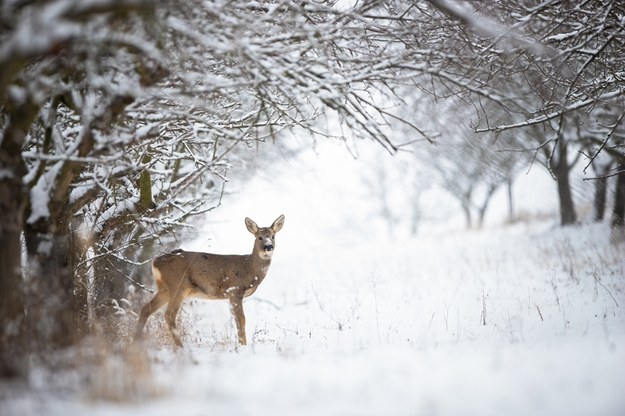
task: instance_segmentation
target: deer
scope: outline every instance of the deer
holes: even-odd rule
[[[248,231],[254,235],[255,239],[252,253],[245,255],[226,255],[186,251],[179,249],[155,258],[152,263],[152,272],[158,289],[156,295],[141,308],[135,334],[135,341],[142,337],[143,329],[149,316],[167,304],[164,317],[176,346],[183,347],[176,325],[176,316],[185,298],[192,297],[213,300],[228,300],[231,313],[236,324],[238,341],[241,345],[246,345],[245,316],[243,308],[243,299],[253,294],[267,275],[275,248],[275,235],[283,228],[285,216],[281,215],[268,227],[259,227],[251,218],[245,217],[245,224]]]

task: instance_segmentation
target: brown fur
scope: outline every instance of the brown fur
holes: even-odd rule
[[[227,299],[237,326],[238,339],[241,344],[246,345],[245,318],[243,307],[243,298],[252,295],[266,276],[270,265],[275,244],[275,234],[283,227],[285,217],[281,215],[270,227],[260,228],[249,218],[245,219],[247,229],[256,237],[252,253],[248,255],[221,255],[199,252],[190,252],[179,250],[155,258],[152,265],[153,273],[158,289],[155,295],[141,310],[136,330],[135,337],[140,337],[148,317],[167,303],[165,318],[176,345],[183,346],[176,328],[176,316],[185,298],[192,297],[207,299]]]

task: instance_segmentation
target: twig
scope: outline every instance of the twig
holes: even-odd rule
[[[116,267],[115,266],[110,260],[107,260],[108,264],[124,278],[129,281],[136,286],[142,289],[147,292],[151,293],[155,293],[153,289],[149,289],[146,285],[142,284],[128,276],[123,272]]]
[[[556,278],[556,272],[554,268],[553,272],[553,276],[551,282],[552,288],[554,292],[555,296],[556,303],[559,311],[562,311],[561,304],[560,306],[560,301],[558,293],[557,285],[555,280]]]
[[[486,326],[486,297],[485,292],[483,287],[482,300],[482,307],[481,320],[481,324],[484,326]]]
[[[343,331],[343,326],[341,322],[340,322],[332,316],[332,314],[325,310],[325,309],[314,287],[315,286],[311,284],[311,288],[318,305],[321,311],[331,320],[337,324],[339,331]]]
[[[433,312],[433,313],[430,320],[429,324],[428,329],[430,329],[434,318],[435,316],[435,312]]]
[[[543,316],[539,307],[536,303],[535,306],[536,308],[541,321],[541,322],[544,321]]]
[[[260,303],[264,303],[269,305],[273,307],[277,310],[282,310],[282,307],[279,306],[272,302],[268,300],[256,297],[252,297],[248,299],[250,300],[248,301],[255,301]]]
[[[597,275],[596,268],[594,272],[593,270],[593,276],[595,280],[596,283],[606,290],[606,291],[610,296],[614,302],[617,308],[618,307],[619,307],[618,303],[614,297],[611,292],[600,280]]]
[[[283,331],[283,333],[289,332],[295,334],[295,335],[299,335],[299,331],[297,329],[293,330],[295,329],[286,328],[274,323],[270,322],[265,322],[265,325],[268,325],[273,326]]]

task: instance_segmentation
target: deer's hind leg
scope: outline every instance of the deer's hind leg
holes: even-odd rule
[[[165,313],[165,319],[168,325],[170,332],[175,343],[178,347],[182,347],[183,345],[180,338],[178,330],[176,326],[176,320],[177,314],[185,298],[185,294],[179,292],[170,300]]]
[[[135,340],[140,338],[142,335],[143,329],[149,316],[155,312],[168,302],[169,296],[168,292],[164,288],[160,288],[152,299],[147,303],[143,306],[140,312],[140,316],[136,327],[135,334]]]

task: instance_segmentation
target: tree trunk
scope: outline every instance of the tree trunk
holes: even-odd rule
[[[125,297],[127,293],[127,281],[124,276],[127,272],[127,266],[104,247],[97,252],[98,259],[94,266],[94,305],[96,308],[109,299],[119,299]]]
[[[557,174],[558,193],[561,219],[561,225],[569,225],[577,223],[577,218],[571,191],[568,169],[566,173]]]
[[[608,175],[612,166],[612,162],[605,162],[595,161],[592,165],[595,174],[597,178],[594,182],[595,189],[594,190],[593,213],[593,218],[595,222],[599,222],[603,221],[605,214],[608,184]]]
[[[613,241],[621,241],[625,236],[625,222],[624,218],[625,214],[625,159],[622,159],[617,168],[618,173],[617,177],[614,203],[611,222],[612,224],[612,237]]]
[[[557,144],[557,151],[549,161],[550,167],[557,181],[559,202],[561,222],[562,226],[576,224],[577,220],[570,184],[570,167],[568,163],[568,146],[565,141],[561,139]]]
[[[32,332],[36,350],[44,352],[51,349],[70,346],[88,333],[88,303],[86,274],[77,271],[77,262],[80,257],[81,248],[72,232],[67,214],[58,214],[58,217],[41,219],[35,223],[26,223],[24,232],[29,266],[30,297],[32,303],[28,305],[29,314],[28,323]]]
[[[418,233],[419,226],[421,219],[421,212],[418,201],[417,200],[413,206],[411,206],[411,214],[410,231],[411,235],[416,236]]]
[[[34,276],[32,280],[36,291],[44,294],[40,304],[32,306],[31,320],[35,317],[35,336],[42,344],[37,346],[42,350],[49,348],[69,346],[77,341],[84,332],[86,323],[83,319],[87,308],[85,292],[80,279],[75,272],[75,242],[71,224],[75,211],[70,207],[69,198],[72,185],[84,167],[82,163],[75,160],[66,160],[60,167],[49,192],[47,207],[50,214],[23,225],[29,262]],[[85,157],[92,151],[95,141],[92,129],[84,128],[80,137],[76,156]],[[37,180],[49,180],[41,176]]]
[[[37,350],[44,351],[49,348],[64,347],[71,345],[78,339],[79,334],[76,310],[78,306],[74,294],[74,256],[70,238],[68,233],[41,233],[27,229],[25,233],[29,264],[31,269],[32,297],[38,301],[29,306],[29,320],[33,328],[36,340],[39,344]]]
[[[488,190],[482,203],[479,207],[478,214],[478,228],[482,228],[484,222],[485,214],[493,195],[498,187],[494,185],[491,185]]]
[[[603,221],[605,212],[606,199],[607,193],[607,181],[608,181],[606,177],[601,177],[595,180],[595,184],[594,201],[593,205],[594,209],[594,221],[599,222]]]
[[[91,332],[91,318],[89,300],[89,276],[90,268],[88,262],[88,251],[92,242],[81,238],[74,230],[79,229],[82,219],[74,218],[72,221],[71,246],[72,250],[72,266],[74,278],[73,281],[73,309],[75,314],[76,328],[78,338],[85,336]]]
[[[506,182],[507,189],[508,205],[508,221],[510,222],[514,221],[515,217],[515,213],[513,195],[513,181],[514,180],[510,179]]]
[[[21,257],[21,234],[27,197],[27,191],[24,185],[23,178],[27,171],[21,156],[21,151],[25,136],[38,110],[37,106],[27,102],[10,113],[10,117],[0,142],[0,304],[0,376],[25,376],[27,369],[25,359],[23,323],[25,309]]]
[[[470,206],[468,203],[462,203],[462,209],[465,216],[465,224],[467,229],[470,229],[472,226],[472,218]]]

